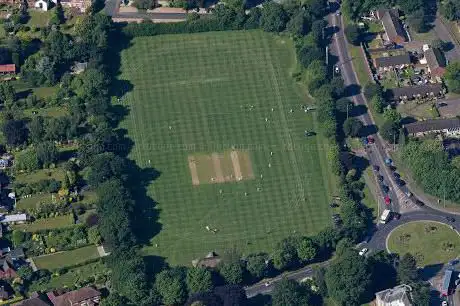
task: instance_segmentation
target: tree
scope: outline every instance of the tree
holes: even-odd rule
[[[98,245],[102,242],[102,238],[97,226],[92,226],[94,227],[91,227],[87,230],[88,234],[88,241],[93,244]]]
[[[347,26],[346,26],[344,31],[347,39],[350,43],[356,46],[358,46],[361,42],[361,32],[360,28],[356,25],[355,24],[351,24]]]
[[[219,305],[228,306],[242,306],[246,305],[246,301],[247,301],[245,292],[244,288],[238,285],[226,285],[224,286],[216,287],[214,291],[215,294],[220,298],[221,302]]]
[[[286,26],[287,29],[292,35],[297,36],[302,36],[309,32],[309,31],[311,27],[311,21],[309,16],[305,11],[301,10],[300,10],[295,13],[295,14],[289,21]]]
[[[434,39],[431,43],[431,47],[434,48],[441,50],[444,50],[446,46],[446,42],[445,42],[440,39]]]
[[[299,259],[297,253],[298,239],[294,237],[289,237],[284,239],[276,245],[275,249],[272,256],[275,268],[281,271],[290,268],[297,266],[299,262]]]
[[[0,85],[0,103],[3,103],[7,108],[11,108],[11,107],[16,100],[16,92],[13,86],[10,82],[2,82]]]
[[[12,120],[7,120],[3,126],[3,133],[7,144],[11,146],[18,146],[23,144],[27,141],[28,131],[28,130],[24,121],[22,120],[18,120],[10,119]]]
[[[390,143],[396,143],[399,138],[399,130],[400,132],[399,126],[397,123],[390,121],[385,121],[379,130],[380,135],[387,141]]]
[[[148,300],[149,293],[148,288],[145,264],[142,257],[130,250],[120,251],[115,248],[110,257],[108,257],[107,264],[112,271],[111,278],[112,288],[121,295],[129,299],[133,305],[149,305]]]
[[[304,46],[299,50],[298,54],[298,58],[303,67],[309,67],[309,65],[315,61],[322,61],[324,57],[324,53],[320,48],[312,46]]]
[[[326,21],[323,19],[318,19],[320,20],[316,20],[312,23],[311,30],[311,35],[315,44],[317,47],[322,46],[325,38],[325,32],[324,34],[325,29],[328,25]]]
[[[415,11],[410,11],[414,13],[412,13],[407,16],[406,20],[410,27],[415,31],[419,33],[427,32],[428,28],[427,19],[423,10],[424,9],[420,9]]]
[[[267,2],[262,10],[261,21],[261,25],[264,31],[269,32],[280,32],[284,30],[287,22],[289,18],[287,14],[281,5],[275,2]]]
[[[363,123],[358,119],[351,117],[345,120],[343,125],[343,129],[346,136],[356,137],[360,136],[360,132],[361,132],[363,127]]]
[[[392,108],[386,108],[383,113],[383,116],[386,121],[394,122],[395,124],[399,125],[401,118],[401,116],[397,110]]]
[[[409,284],[415,282],[419,279],[419,277],[416,265],[416,260],[411,254],[407,253],[403,255],[403,256],[400,260],[397,269],[397,273],[400,283]]]
[[[371,294],[370,289],[372,288],[371,271],[365,260],[357,254],[356,250],[349,248],[342,253],[338,257],[330,266],[326,271],[325,278],[327,289],[330,297],[331,297],[340,305],[359,305],[363,304],[363,300]]]
[[[269,268],[267,262],[269,257],[265,254],[252,254],[247,257],[246,262],[246,268],[251,275],[256,279],[258,279],[262,278],[266,276]]]
[[[363,93],[367,99],[371,99],[378,95],[378,96],[382,96],[383,94],[382,89],[378,84],[374,83],[367,83],[364,87]]]
[[[110,295],[102,300],[101,302],[101,306],[123,306],[128,305],[128,300],[124,297],[115,292],[111,293],[110,294]]]
[[[243,281],[243,277],[244,271],[241,262],[238,260],[233,260],[229,262],[224,262],[220,265],[219,270],[219,272],[227,283],[232,285],[241,284]]]
[[[371,106],[374,112],[375,111],[377,113],[383,113],[385,105],[385,101],[383,97],[380,95],[374,95],[371,100]]]
[[[169,269],[159,272],[156,276],[155,283],[155,287],[161,297],[163,304],[168,305],[182,304],[185,302],[187,295],[186,286],[184,282],[184,278],[183,271],[178,268],[173,269]]]
[[[456,0],[447,0],[449,1],[444,1],[442,2],[440,7],[440,11],[443,16],[450,21],[456,21],[460,19],[460,1]]]
[[[284,306],[288,305],[293,306],[301,306],[310,305],[310,301],[312,294],[310,290],[306,286],[293,280],[283,279],[281,281],[277,282],[274,288],[272,295],[272,306]]]
[[[353,107],[353,103],[347,98],[341,98],[336,101],[336,110],[344,114],[351,111]]]
[[[460,155],[453,157],[451,162],[453,166],[457,168],[458,169],[460,169]]]
[[[22,265],[17,271],[18,276],[25,281],[29,281],[32,279],[34,271],[33,270],[29,265]]]
[[[126,176],[125,172],[127,168],[125,160],[119,156],[112,153],[103,153],[95,156],[90,160],[89,165],[90,169],[86,179],[89,185],[95,187],[99,185],[103,182],[112,178],[119,178],[124,180]]]
[[[20,152],[16,155],[15,164],[18,170],[32,171],[37,170],[41,167],[39,167],[39,162],[36,150],[32,148],[28,149],[27,149]]]
[[[304,237],[300,239],[300,240],[297,247],[297,254],[300,260],[305,263],[311,261],[315,259],[317,254],[317,247],[316,245],[311,238],[305,237]]]
[[[11,62],[11,52],[8,48],[0,47],[0,64],[7,64]]]
[[[54,143],[49,141],[45,141],[47,142],[42,142],[37,145],[36,150],[38,160],[42,167],[47,167],[51,164],[57,162],[59,157],[59,152]]]
[[[154,4],[155,4],[153,0],[135,0],[134,2],[134,6],[139,9],[148,10],[154,8]]]
[[[446,80],[447,86],[449,90],[455,93],[460,93],[460,62],[453,62],[448,65],[447,64],[445,75],[444,73],[444,77]]]
[[[188,290],[192,293],[203,292],[210,292],[213,288],[212,276],[210,271],[204,268],[190,268],[187,272],[186,281]]]
[[[426,306],[433,305],[429,302],[431,301],[430,286],[421,282],[417,282],[417,283],[411,285],[412,289],[412,296],[414,304],[418,306]]]
[[[423,0],[397,0],[398,5],[399,5],[402,10],[403,11],[409,14],[411,12],[413,12],[423,8],[424,3]]]
[[[18,230],[13,230],[12,235],[12,241],[15,248],[19,247],[24,242],[26,238],[26,234],[22,231]]]

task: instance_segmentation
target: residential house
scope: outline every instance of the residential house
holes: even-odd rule
[[[460,137],[460,118],[450,118],[448,119],[434,119],[426,120],[404,125],[404,126],[409,136],[423,136],[432,133],[442,133],[448,137]]]
[[[424,52],[425,58],[428,66],[428,70],[432,76],[437,77],[441,77],[445,74],[446,61],[443,54],[442,53],[439,49],[435,48],[430,48]]]
[[[411,59],[409,53],[406,52],[403,54],[392,56],[375,58],[374,61],[374,66],[380,71],[384,71],[395,68],[403,68],[411,64]]]
[[[395,101],[402,101],[422,98],[427,97],[440,97],[445,93],[441,84],[428,84],[426,85],[414,86],[410,86],[398,88],[394,88],[387,90],[386,95],[388,100]]]
[[[387,289],[376,293],[376,306],[410,306],[412,305],[411,301],[410,296],[411,287],[407,285],[400,285],[393,288]]]
[[[53,291],[46,293],[53,306],[90,306],[99,305],[101,298],[101,293],[93,287],[84,287],[76,290],[61,294],[56,291]]]
[[[88,63],[86,62],[75,62],[73,66],[71,68],[71,74],[79,74],[85,71],[88,65]]]
[[[76,9],[78,12],[83,13],[89,8],[91,4],[91,0],[61,0],[60,2],[63,7],[66,7],[72,9]],[[57,4],[57,0],[50,0],[54,3]]]
[[[9,74],[15,74],[16,72],[16,68],[15,64],[3,64],[5,65],[0,65],[0,74],[4,74],[2,75]]]
[[[381,20],[383,26],[385,31],[386,40],[389,42],[400,45],[407,41],[406,34],[404,29],[399,18],[399,14],[397,10],[378,10],[376,14],[378,19]]]
[[[37,9],[39,9],[43,11],[48,11],[49,7],[49,2],[44,0],[38,0],[34,3],[34,7]]]
[[[12,261],[19,261],[24,259],[25,257],[24,249],[21,247],[19,247],[12,250],[7,254],[7,258],[8,258]]]
[[[19,224],[27,222],[29,220],[29,216],[27,214],[23,213],[24,214],[19,214],[1,215],[0,218],[0,223],[11,224]]]
[[[0,279],[9,279],[13,278],[17,276],[16,271],[13,264],[9,259],[5,258],[0,258]]]
[[[33,292],[30,298],[22,301],[12,305],[15,306],[50,306],[50,304],[49,303],[44,301],[44,299],[39,293],[35,292]]]
[[[199,267],[203,268],[207,267],[208,268],[216,268],[217,266],[221,261],[221,259],[219,255],[212,251],[213,252],[208,253],[206,257],[201,259],[196,259],[192,261],[192,265],[195,267]]]

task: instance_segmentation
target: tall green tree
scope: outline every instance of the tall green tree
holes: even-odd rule
[[[361,132],[363,128],[363,124],[360,120],[353,117],[349,117],[344,121],[343,128],[344,132],[346,136],[357,137],[359,137]]]
[[[212,276],[210,271],[204,268],[190,268],[187,272],[186,281],[189,292],[193,293],[202,292],[208,292],[213,289],[213,285]]]
[[[399,262],[397,270],[398,278],[400,282],[400,283],[409,284],[415,282],[419,279],[419,277],[416,265],[416,260],[411,254],[407,253],[402,256],[402,257]]]
[[[156,275],[155,283],[155,287],[157,291],[160,295],[164,305],[180,305],[184,303],[187,297],[186,285],[184,281],[185,278],[181,269],[177,268],[173,269],[168,269],[162,271]]]
[[[356,250],[350,248],[343,252],[331,265],[326,272],[325,279],[328,290],[329,296],[333,298],[339,305],[361,305],[365,299],[371,295],[372,283],[372,279],[371,270],[366,261],[362,257],[357,254]]]
[[[267,2],[264,6],[261,17],[261,25],[264,31],[269,32],[280,32],[284,30],[289,19],[289,17],[281,5],[275,2]]]
[[[311,305],[310,302],[312,294],[308,287],[297,282],[293,280],[284,279],[276,283],[275,287],[272,294],[272,306],[285,306],[287,305],[292,306],[306,306]]]
[[[256,279],[264,278],[267,274],[269,269],[268,259],[268,255],[266,254],[252,254],[247,257],[246,262],[246,268],[251,275],[252,276]]]
[[[449,90],[455,93],[460,93],[460,62],[453,62],[446,66],[446,72],[444,76],[445,79]]]

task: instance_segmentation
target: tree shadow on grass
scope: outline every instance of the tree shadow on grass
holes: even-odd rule
[[[162,226],[158,222],[159,209],[156,207],[157,202],[148,195],[148,186],[160,176],[161,172],[154,168],[140,168],[133,160],[127,159],[129,179],[127,181],[126,186],[129,190],[135,203],[132,218],[132,222],[133,230],[140,244],[144,245],[149,244],[151,239],[160,232]],[[112,77],[110,92],[110,96],[115,96],[119,103],[112,105],[111,109],[112,115],[112,123],[114,128],[129,115],[130,111],[129,107],[125,105],[123,99],[125,95],[133,90],[134,86],[130,81],[117,79],[121,73],[121,52],[132,46],[131,39],[125,36],[119,27],[118,31],[114,31],[110,37],[111,52],[108,52],[106,60],[108,71]],[[119,128],[115,130],[117,141],[112,151],[121,156],[127,157],[132,150],[135,144],[133,140],[127,136],[127,129]],[[147,261],[153,261],[152,257],[147,256]]]

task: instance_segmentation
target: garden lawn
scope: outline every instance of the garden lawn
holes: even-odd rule
[[[292,41],[285,37],[277,37],[261,31],[236,31],[134,38],[129,49],[122,50],[120,82],[133,85],[133,89],[122,97],[120,104],[128,108],[128,114],[119,126],[126,129],[134,144],[129,156],[142,168],[155,168],[161,175],[148,186],[148,195],[158,203],[160,231],[143,250],[145,255],[165,256],[170,264],[189,264],[192,259],[204,256],[210,251],[221,253],[224,249],[235,248],[245,254],[250,252],[271,251],[277,242],[293,233],[314,234],[331,223],[329,201],[335,190],[335,179],[328,167],[325,155],[329,145],[321,136],[305,137],[304,130],[313,130],[319,133],[313,113],[305,113],[300,105],[312,103],[290,75],[297,65]],[[229,152],[233,147],[248,154],[254,176],[237,182],[215,183],[201,180],[199,185],[193,185],[188,160],[190,156],[209,156],[213,153]],[[200,173],[208,173],[212,164],[196,164]],[[215,234],[206,230],[206,226],[218,230]],[[229,169],[227,163],[221,165],[224,171]]]
[[[460,236],[446,225],[435,222],[421,222],[410,222],[395,229],[391,234],[388,240],[388,247],[391,252],[402,255],[408,252],[412,254],[417,260],[418,266],[424,266],[438,264],[443,264],[457,257],[460,253]]]
[[[30,232],[36,232],[42,230],[56,229],[69,227],[75,224],[74,216],[71,214],[66,215],[48,218],[39,219],[31,223],[25,224],[14,225],[13,228],[16,229],[25,231]]]
[[[45,193],[41,194],[34,194],[27,198],[24,198],[18,199],[16,205],[15,210],[20,211],[27,211],[31,209],[35,209],[37,206],[37,204],[43,202],[48,201],[52,202],[52,194],[48,193]]]
[[[29,289],[30,292],[39,291],[45,292],[57,288],[71,288],[78,283],[86,280],[91,277],[98,275],[107,273],[107,269],[103,263],[99,259],[99,261],[94,262],[74,268],[69,269],[66,273],[57,276],[53,275],[48,282],[32,282],[32,283]]]
[[[91,245],[84,247],[80,248],[69,251],[65,251],[52,254],[35,257],[33,259],[38,269],[46,269],[51,270],[75,265],[100,257],[96,246]]]
[[[37,182],[41,180],[50,179],[55,179],[58,181],[63,181],[65,176],[64,170],[59,168],[56,168],[52,169],[41,169],[33,172],[23,173],[18,174],[15,178],[17,182],[26,183],[33,183]]]

